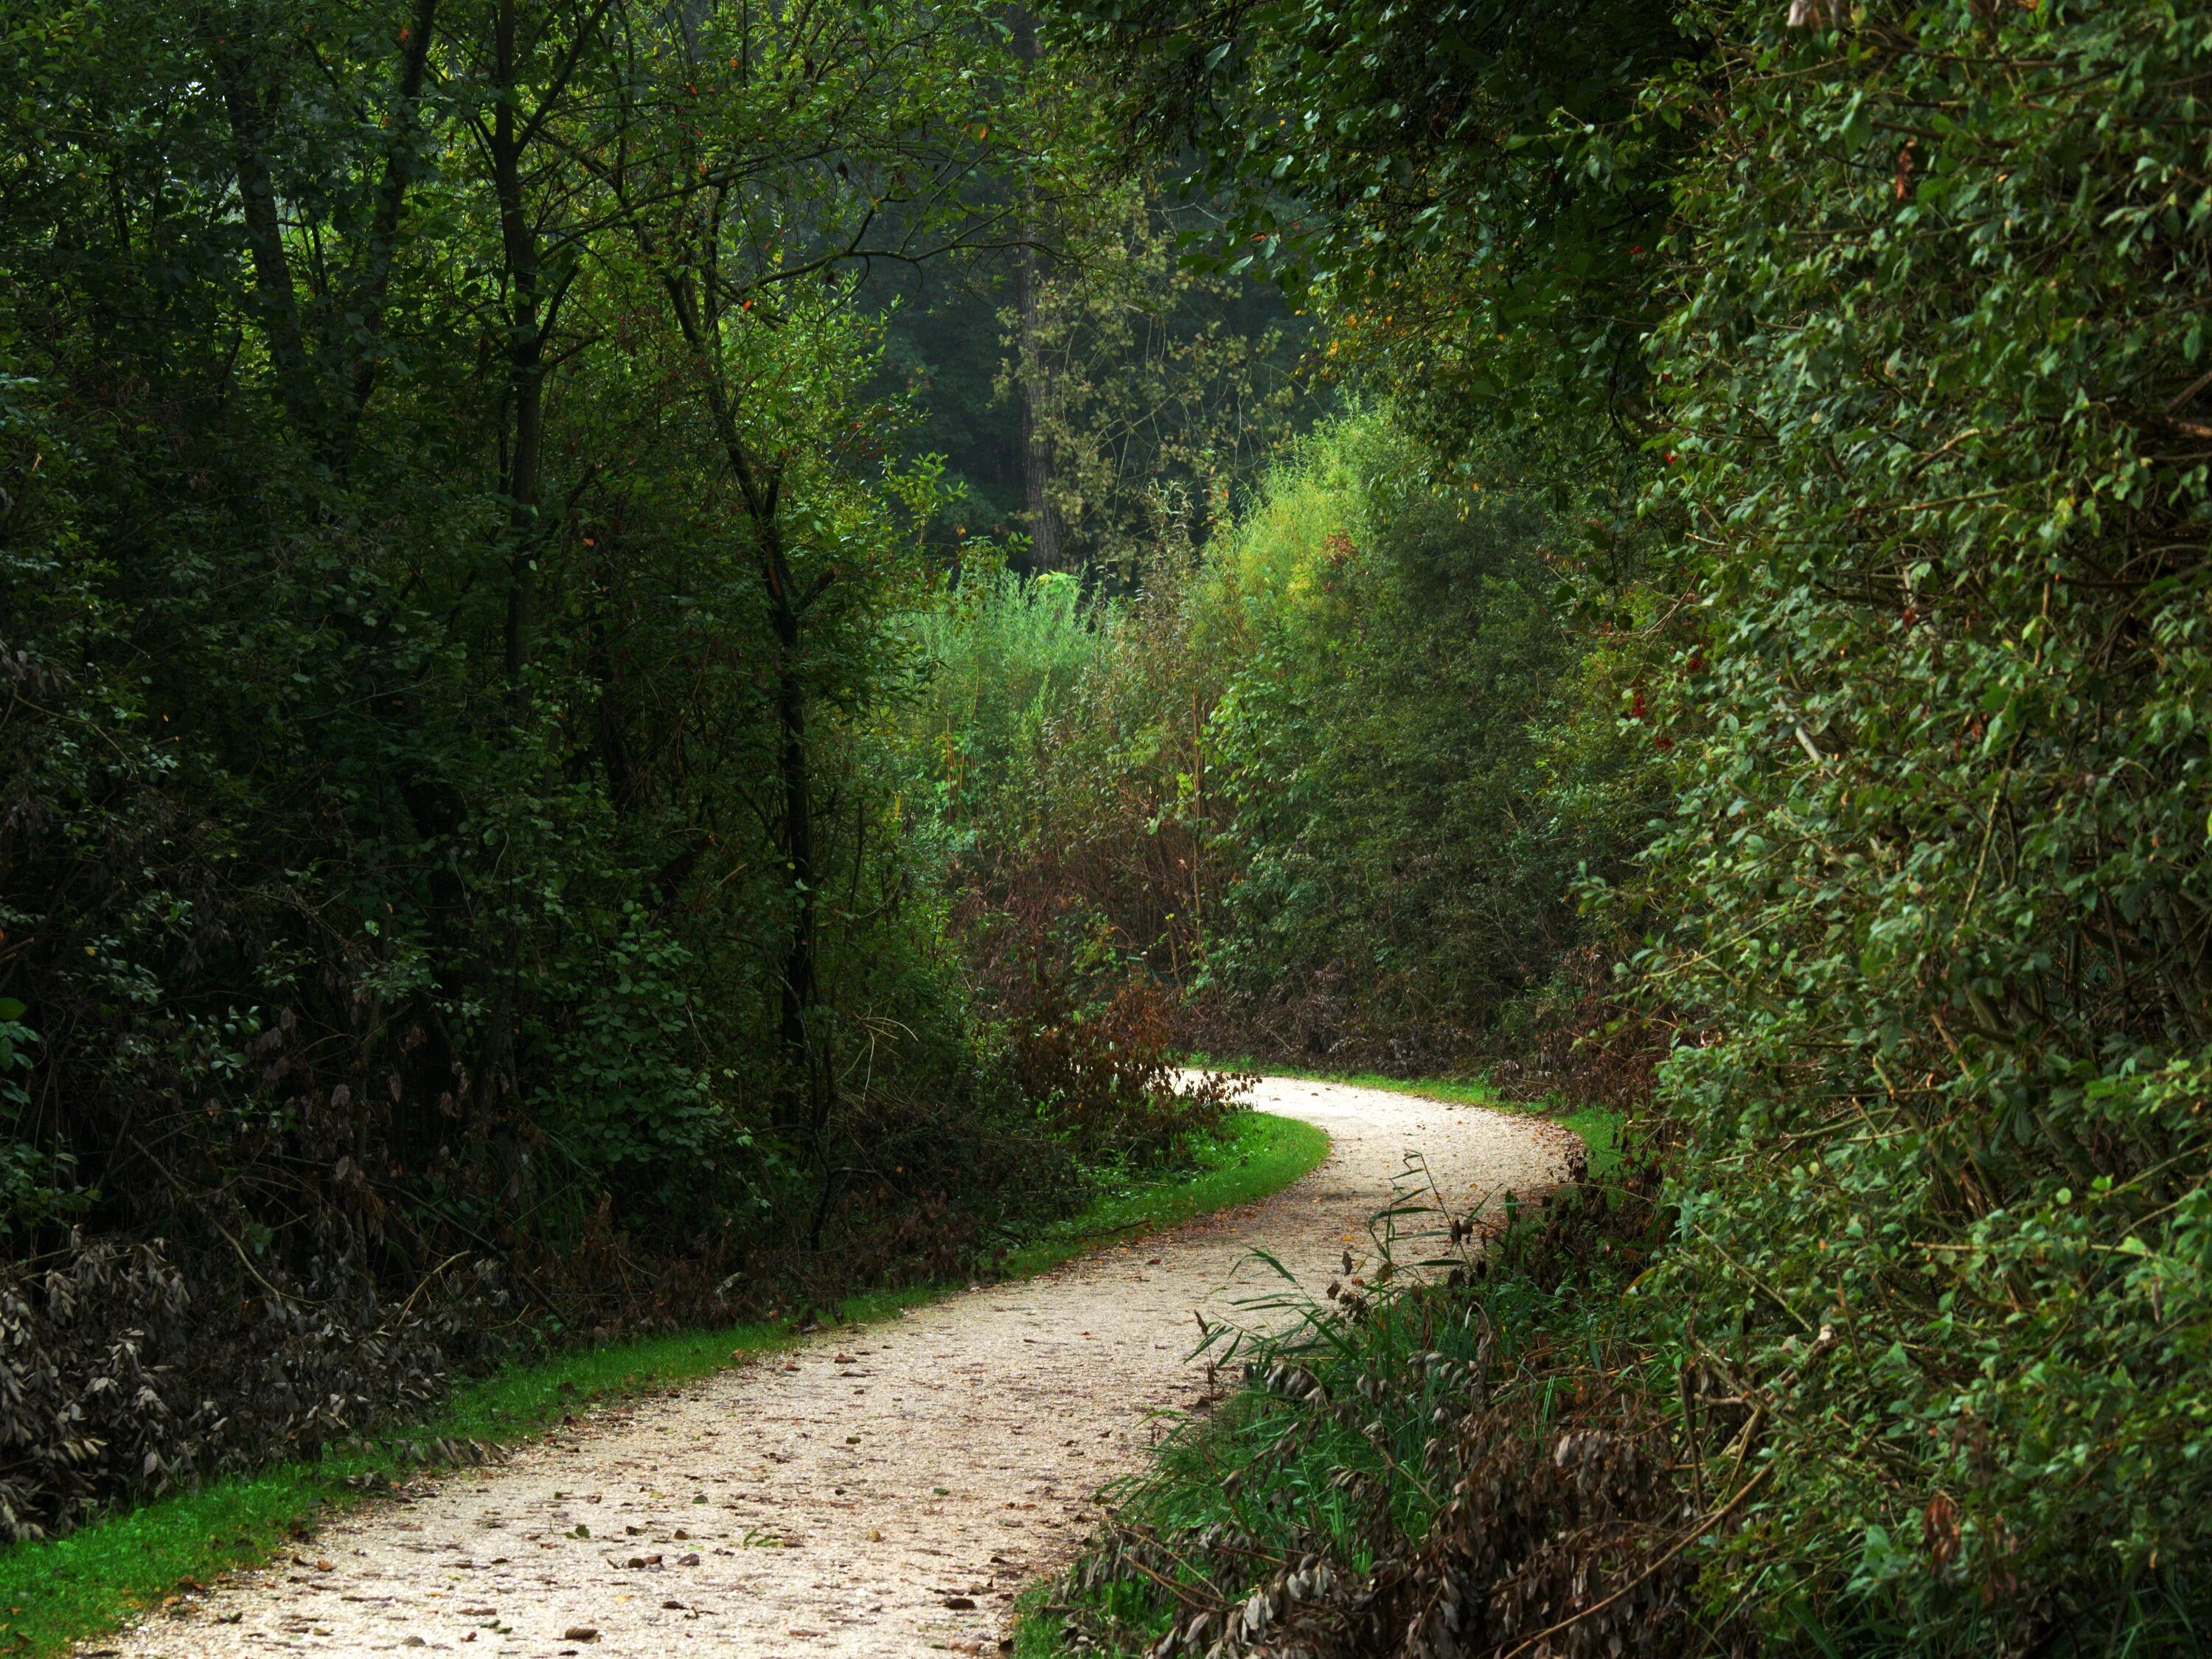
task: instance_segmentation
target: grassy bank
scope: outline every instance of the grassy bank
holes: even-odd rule
[[[1480,1079],[1432,1078],[1403,1079],[1369,1072],[1330,1072],[1273,1065],[1260,1067],[1249,1060],[1196,1055],[1190,1061],[1195,1066],[1231,1066],[1272,1076],[1338,1083],[1498,1110],[1541,1115],[1571,1129],[1582,1138],[1589,1153],[1589,1175],[1600,1179],[1619,1164],[1619,1138],[1624,1120],[1620,1113],[1591,1107],[1565,1111],[1544,1102],[1518,1102],[1502,1097],[1489,1084]]]
[[[438,1413],[421,1423],[387,1429],[375,1443],[333,1450],[313,1462],[289,1464],[146,1504],[59,1538],[0,1550],[0,1643],[12,1654],[55,1656],[230,1569],[258,1563],[295,1547],[331,1508],[353,1504],[447,1455],[444,1443],[514,1444],[591,1401],[684,1382],[746,1357],[794,1344],[803,1334],[791,1323],[752,1324],[623,1342],[520,1364],[457,1387]],[[1327,1157],[1328,1137],[1311,1126],[1270,1115],[1245,1114],[1231,1120],[1221,1136],[1199,1148],[1193,1168],[1165,1178],[1106,1181],[1091,1206],[1009,1254],[1004,1271],[1015,1277],[1041,1273],[1100,1240],[1170,1225],[1196,1214],[1249,1201],[1287,1186]],[[941,1285],[857,1296],[840,1304],[836,1317],[848,1323],[881,1320],[957,1289]]]
[[[1103,1238],[1169,1227],[1191,1217],[1252,1201],[1279,1190],[1317,1166],[1327,1156],[1330,1146],[1325,1132],[1301,1121],[1263,1113],[1246,1113],[1230,1119],[1222,1135],[1199,1149],[1193,1170],[1175,1180],[1107,1180],[1086,1211],[1046,1231],[1041,1237],[1012,1252],[1006,1263],[1009,1273],[1021,1277],[1045,1270]]]
[[[1476,1393],[1525,1428],[1540,1462],[1574,1396],[1555,1385],[1573,1357],[1615,1352],[1620,1291],[1644,1264],[1649,1204],[1615,1188],[1609,1195],[1571,1201],[1571,1223],[1548,1210],[1485,1251],[1491,1269],[1478,1290],[1432,1280],[1419,1289],[1380,1296],[1364,1316],[1334,1323],[1326,1339],[1297,1328],[1250,1352],[1258,1364],[1209,1417],[1191,1421],[1158,1446],[1150,1468],[1118,1491],[1112,1516],[1073,1573],[1028,1588],[1017,1604],[1016,1659],[1059,1659],[1073,1652],[1134,1659],[1200,1608],[1237,1610],[1301,1562],[1324,1561],[1340,1583],[1360,1581],[1380,1559],[1413,1559],[1464,1468],[1457,1436]],[[1480,1082],[1270,1068],[1273,1075],[1351,1085],[1492,1109],[1535,1113],[1542,1109],[1500,1100]],[[1595,1174],[1620,1168],[1620,1117],[1611,1113],[1544,1113],[1581,1134]],[[1550,1231],[1574,1243],[1577,1228],[1602,1246],[1584,1255],[1579,1273],[1557,1271],[1574,1253],[1545,1242]],[[1274,1361],[1302,1366],[1313,1390],[1277,1387]],[[1565,1516],[1547,1513],[1533,1533],[1542,1538],[1565,1527]],[[1510,1525],[1498,1525],[1485,1536],[1527,1542]],[[1484,1316],[1468,1316],[1478,1296]]]

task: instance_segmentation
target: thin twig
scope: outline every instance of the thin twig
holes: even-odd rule
[[[1721,1509],[1701,1519],[1644,1571],[1606,1598],[1531,1636],[1507,1652],[1503,1659],[1513,1659],[1538,1643],[1568,1628],[1617,1601],[1643,1584],[1668,1564],[1702,1534],[1734,1510],[1775,1468],[1771,1462],[1761,1469]]]

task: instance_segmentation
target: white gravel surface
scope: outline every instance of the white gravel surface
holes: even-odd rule
[[[1252,1252],[1265,1248],[1318,1295],[1346,1250],[1370,1256],[1369,1222],[1416,1155],[1455,1211],[1558,1180],[1572,1135],[1544,1121],[1337,1085],[1270,1079],[1255,1091],[1255,1105],[1324,1127],[1334,1148],[1324,1166],[1275,1197],[1074,1260],[1041,1278],[973,1291],[880,1325],[828,1332],[795,1351],[722,1372],[675,1394],[597,1411],[495,1466],[411,1483],[409,1497],[338,1518],[289,1563],[234,1576],[90,1650],[141,1659],[441,1650],[480,1656],[898,1656],[998,1650],[1017,1589],[1066,1562],[1096,1519],[1100,1486],[1141,1468],[1149,1446],[1210,1395],[1195,1314],[1251,1327],[1273,1316],[1248,1304],[1283,1287]]]

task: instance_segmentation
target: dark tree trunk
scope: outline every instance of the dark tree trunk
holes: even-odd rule
[[[491,155],[508,283],[507,337],[510,443],[502,488],[509,504],[508,583],[505,629],[505,670],[519,714],[523,699],[522,676],[527,663],[538,524],[538,493],[542,441],[544,368],[540,301],[541,258],[534,228],[529,220],[522,181],[522,159],[528,140],[517,130],[516,112],[520,92],[515,0],[499,0],[495,28],[495,94]]]
[[[522,77],[515,0],[499,0],[494,22],[494,115],[489,150],[507,277],[507,425],[501,486],[508,507],[503,664],[512,721],[520,727],[528,714],[526,681],[538,545],[544,377],[540,249],[523,188],[523,159],[531,137],[516,125]],[[491,993],[477,1081],[479,1097],[487,1102],[507,1090],[513,1068],[514,1009],[520,971],[520,931],[511,921],[492,970]]]
[[[243,45],[229,42],[218,49],[215,61],[230,130],[232,157],[254,276],[254,310],[266,339],[280,398],[296,434],[313,443],[322,435],[312,365],[306,347],[269,159],[281,90],[274,80],[263,80]]]
[[[1042,571],[1060,570],[1066,565],[1060,523],[1048,491],[1052,475],[1050,447],[1042,429],[1043,368],[1037,329],[1036,306],[1037,272],[1035,250],[1025,247],[1020,257],[1018,293],[1021,441],[1026,514],[1030,532],[1034,568]],[[1033,234],[1025,225],[1024,238]]]
[[[1053,572],[1066,567],[1060,523],[1051,500],[1051,447],[1043,427],[1045,380],[1037,314],[1039,270],[1035,243],[1037,229],[1033,206],[1024,213],[1020,232],[1023,245],[1017,275],[1018,348],[1019,354],[1020,431],[1026,517],[1030,534],[1033,568]],[[1012,17],[1014,54],[1024,62],[1034,63],[1039,55],[1034,15],[1027,7],[1017,7]]]
[[[799,659],[803,619],[789,592],[788,568],[779,570],[781,593],[772,593],[771,617],[777,641],[776,696],[781,805],[781,842],[792,918],[781,985],[780,1040],[801,1083],[801,1090],[786,1109],[787,1127],[805,1129],[810,1139],[818,1144],[824,1127],[827,1097],[819,1076],[823,1060],[810,1023],[818,996],[817,951],[818,927],[805,695]],[[771,568],[784,566],[780,546],[770,561]]]
[[[361,420],[376,381],[387,299],[416,132],[416,109],[426,78],[438,0],[415,0],[399,41],[396,116],[356,285],[343,295],[325,297],[309,320],[302,319],[269,161],[283,90],[275,77],[264,76],[245,45],[234,39],[218,49],[214,64],[230,130],[232,158],[254,276],[254,309],[267,341],[280,397],[295,432],[342,477],[350,464]]]
[[[360,289],[355,300],[365,338],[354,371],[334,447],[338,469],[342,474],[350,464],[380,367],[381,337],[404,202],[411,169],[417,164],[413,150],[417,131],[417,106],[427,70],[438,0],[416,0],[400,43],[400,63],[393,130],[378,190]]]

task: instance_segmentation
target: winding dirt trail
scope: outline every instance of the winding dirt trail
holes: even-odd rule
[[[1319,1124],[1334,1142],[1325,1165],[1276,1197],[1075,1260],[1038,1279],[973,1291],[882,1325],[827,1333],[807,1346],[655,1399],[598,1411],[499,1465],[416,1484],[410,1498],[337,1520],[291,1564],[238,1575],[92,1650],[142,1659],[230,1659],[289,1651],[358,1655],[422,1648],[482,1656],[713,1656],[716,1659],[891,1659],[936,1651],[997,1652],[1016,1589],[1066,1560],[1096,1520],[1100,1486],[1136,1470],[1174,1415],[1204,1402],[1194,1314],[1253,1324],[1238,1302],[1280,1285],[1250,1255],[1263,1246],[1316,1292],[1340,1266],[1340,1252],[1367,1253],[1367,1224],[1416,1152],[1454,1209],[1556,1181],[1572,1136],[1546,1121],[1341,1085],[1270,1079],[1255,1092],[1255,1106]]]

